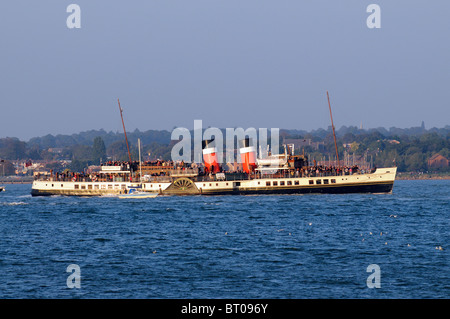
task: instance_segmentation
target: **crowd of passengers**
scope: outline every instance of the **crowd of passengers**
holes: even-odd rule
[[[132,171],[137,171],[139,168],[139,161],[132,161],[131,163],[128,161],[108,161],[104,163],[99,164],[101,165],[99,166],[118,166],[122,167],[123,171],[124,170],[130,171],[130,167]],[[173,167],[177,165],[173,161],[169,161],[157,160],[155,161],[146,161],[142,162],[141,166],[155,166],[160,167],[158,166],[167,167]]]
[[[314,166],[306,168],[302,168],[300,173],[302,177],[330,176],[343,175],[350,175],[358,173],[362,173],[359,169],[357,165],[351,166],[335,167],[337,166],[325,166],[322,165],[318,166]]]
[[[125,173],[73,172],[66,171],[61,173],[50,170],[50,175],[46,175],[36,174],[36,180],[43,179],[54,181],[101,182],[114,182],[121,181],[123,182],[130,181],[130,173]],[[298,168],[294,170],[281,170],[273,177],[317,177],[328,176],[349,175],[363,173],[368,173],[369,171],[360,170],[357,165],[351,166],[344,166],[340,167],[332,166],[316,165],[302,168]],[[157,166],[166,167],[170,169],[184,170],[191,169],[198,169],[198,176],[207,176],[213,178],[212,174],[204,166],[193,163],[188,164],[183,162],[178,162],[158,160],[156,161],[147,161],[142,163],[142,166]],[[135,179],[138,178],[139,168],[139,161],[130,162],[124,161],[109,161],[101,164],[101,166],[121,166],[123,171],[129,171],[131,169],[135,174]],[[168,176],[167,170],[162,170],[148,175],[153,177]],[[241,170],[229,172],[228,173],[244,174]],[[250,175],[256,177],[260,176],[259,172],[255,172]],[[225,171],[220,166],[220,173]],[[369,172],[372,172],[376,169],[373,169]]]

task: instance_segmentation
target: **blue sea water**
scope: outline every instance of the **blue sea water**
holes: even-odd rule
[[[450,297],[449,246],[449,224],[450,180],[424,180],[420,181],[396,181],[392,194],[245,196],[158,197],[153,199],[129,200],[115,198],[49,197],[30,197],[30,185],[6,185],[7,191],[0,194],[0,298],[230,298],[446,298]],[[65,271],[71,263],[80,266],[80,288],[68,288],[67,279],[72,273]],[[366,270],[372,263],[379,266],[380,288],[368,288],[367,279],[373,273]]]

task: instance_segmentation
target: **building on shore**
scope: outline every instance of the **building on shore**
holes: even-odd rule
[[[428,159],[428,164],[429,168],[445,168],[449,166],[449,160],[445,157],[442,155],[438,153],[437,153]]]

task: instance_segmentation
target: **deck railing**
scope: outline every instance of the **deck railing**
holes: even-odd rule
[[[164,171],[154,175],[142,174],[142,182],[170,182],[178,178],[184,177],[191,178],[196,181],[219,181],[223,180],[227,181],[244,180],[271,178],[275,179],[321,177],[341,176],[359,174],[366,174],[373,173],[374,170],[342,170],[338,173],[334,170],[323,171],[317,170],[304,170],[300,171],[286,170],[272,174],[266,174],[259,172],[248,174],[241,172],[210,174],[201,173],[198,169],[174,169],[168,165]],[[128,173],[115,174],[112,170],[110,174],[96,174],[98,173],[86,174],[70,173],[66,174],[62,173],[44,174],[35,176],[35,180],[45,181],[78,182],[130,182],[130,178]],[[140,182],[141,178],[139,177],[138,172],[134,172],[131,182]],[[160,168],[165,166],[157,166]]]

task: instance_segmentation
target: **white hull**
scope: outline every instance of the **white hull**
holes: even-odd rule
[[[142,191],[152,193],[164,195],[201,195],[230,194],[259,194],[276,193],[282,194],[299,193],[353,193],[360,192],[383,193],[391,191],[395,179],[397,167],[390,168],[379,168],[373,173],[336,176],[276,178],[268,178],[228,181],[208,180],[195,182],[187,178],[176,179],[172,182],[142,182]],[[32,195],[37,196],[53,195],[98,196],[114,194],[118,195],[125,194],[127,189],[133,185],[129,182],[88,182],[34,181],[32,187]]]

